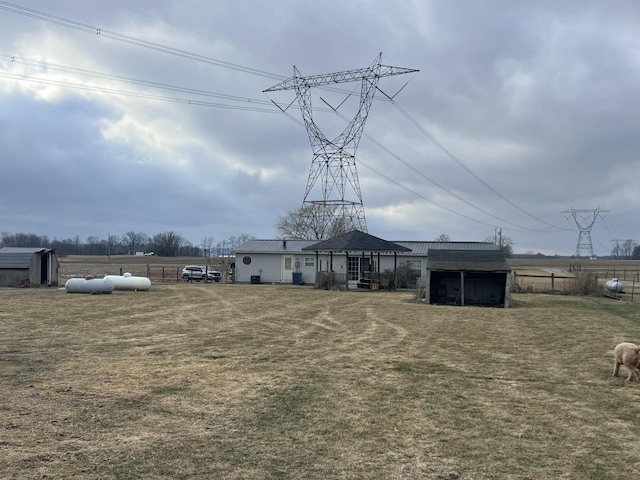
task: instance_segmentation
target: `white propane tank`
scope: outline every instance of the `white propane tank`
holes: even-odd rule
[[[114,288],[113,282],[105,278],[95,278],[91,276],[88,276],[84,278],[72,278],[67,281],[65,285],[65,289],[67,293],[88,293],[93,294],[100,293],[109,294],[113,292]]]
[[[128,290],[135,291],[139,290],[144,291],[149,290],[151,286],[150,278],[133,276],[128,271],[121,276],[117,275],[107,275],[103,278],[110,280],[114,285],[114,290]]]
[[[611,292],[616,293],[623,293],[624,289],[624,287],[623,283],[618,280],[617,278],[612,278],[614,279],[609,280],[605,283],[605,287]]]

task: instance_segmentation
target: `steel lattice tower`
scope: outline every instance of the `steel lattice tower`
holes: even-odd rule
[[[293,68],[294,76],[264,91],[271,92],[283,90],[295,90],[297,98],[313,152],[313,157],[302,205],[311,206],[314,213],[319,216],[322,232],[327,235],[338,220],[351,227],[367,232],[364,208],[356,167],[355,155],[373,99],[381,77],[415,72],[419,70],[382,65],[380,53],[373,63],[367,68],[303,77],[295,66]],[[323,134],[313,119],[311,99],[311,88],[355,81],[361,81],[359,109],[340,135],[331,140]]]
[[[591,230],[600,213],[607,213],[608,211],[599,209],[599,207],[595,209],[576,209],[572,208],[561,213],[571,215],[578,228],[579,232],[578,240],[576,250],[576,258],[580,257],[581,252],[586,252],[589,258],[595,257],[591,237]],[[578,218],[580,215],[580,221]]]

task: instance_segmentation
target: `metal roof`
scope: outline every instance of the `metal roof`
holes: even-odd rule
[[[399,252],[400,255],[420,256],[426,257],[429,250],[447,250],[496,251],[495,245],[491,242],[446,242],[424,241],[393,241],[392,243],[405,248],[409,250],[403,252]],[[303,251],[304,248],[319,243],[317,240],[286,240],[286,248],[283,248],[283,240],[271,239],[254,239],[248,241],[235,249],[235,253],[309,253],[309,249]]]
[[[303,248],[303,250],[310,251],[331,251],[329,252],[341,251],[345,252],[350,251],[385,252],[410,252],[409,248],[400,245],[354,229],[353,231],[342,234],[327,240],[321,241],[309,246]]]
[[[0,249],[0,269],[7,269],[11,268],[16,269],[26,269],[30,268],[32,258],[34,254],[51,251],[49,249],[38,247],[4,247]]]
[[[488,272],[508,272],[511,270],[509,265],[503,252],[499,250],[487,251],[451,250],[443,250],[433,249],[428,252],[428,270],[445,271],[465,271]]]
[[[315,240],[260,240],[254,239],[246,242],[234,250],[236,254],[241,253],[303,253],[302,248],[318,242]]]
[[[411,251],[410,255],[428,256],[428,250],[457,250],[480,251],[495,251],[496,249],[494,242],[459,242],[415,241],[396,241],[393,243],[409,248]]]

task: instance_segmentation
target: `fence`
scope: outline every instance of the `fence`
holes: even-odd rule
[[[181,268],[179,267],[151,266],[147,266],[147,277],[154,283],[177,282],[181,281]]]
[[[535,274],[518,274],[516,271],[512,272],[513,280],[511,284],[511,291],[515,293],[543,293],[547,292],[569,294],[596,294],[603,293],[614,298],[621,298],[618,294],[606,294],[605,283],[609,278],[617,278],[622,281],[625,277],[609,277],[607,270],[603,276],[600,272],[595,272],[585,269],[573,269],[576,275],[570,276],[555,275],[553,272],[549,275]],[[625,291],[630,294],[630,301],[633,302],[636,288],[636,279],[639,278],[637,272],[630,275],[626,282],[631,281],[631,286],[626,286]]]
[[[622,281],[632,281],[640,283],[640,270],[625,267],[621,268],[608,268],[591,269],[593,268],[583,269],[582,265],[576,264],[569,264],[569,272],[575,272],[588,271],[598,275],[606,279],[617,278]]]
[[[575,282],[575,276],[563,276],[552,273],[548,275],[538,274],[518,274],[515,270],[512,274],[513,281],[511,282],[513,292],[524,291],[556,291],[560,290],[562,291],[567,290],[568,281]],[[532,280],[525,280],[527,279],[534,279]]]

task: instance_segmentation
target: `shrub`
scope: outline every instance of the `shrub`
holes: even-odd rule
[[[586,270],[580,270],[575,273],[575,278],[565,283],[563,293],[569,295],[602,295],[604,292],[602,286],[598,284],[598,280],[597,276]]]

